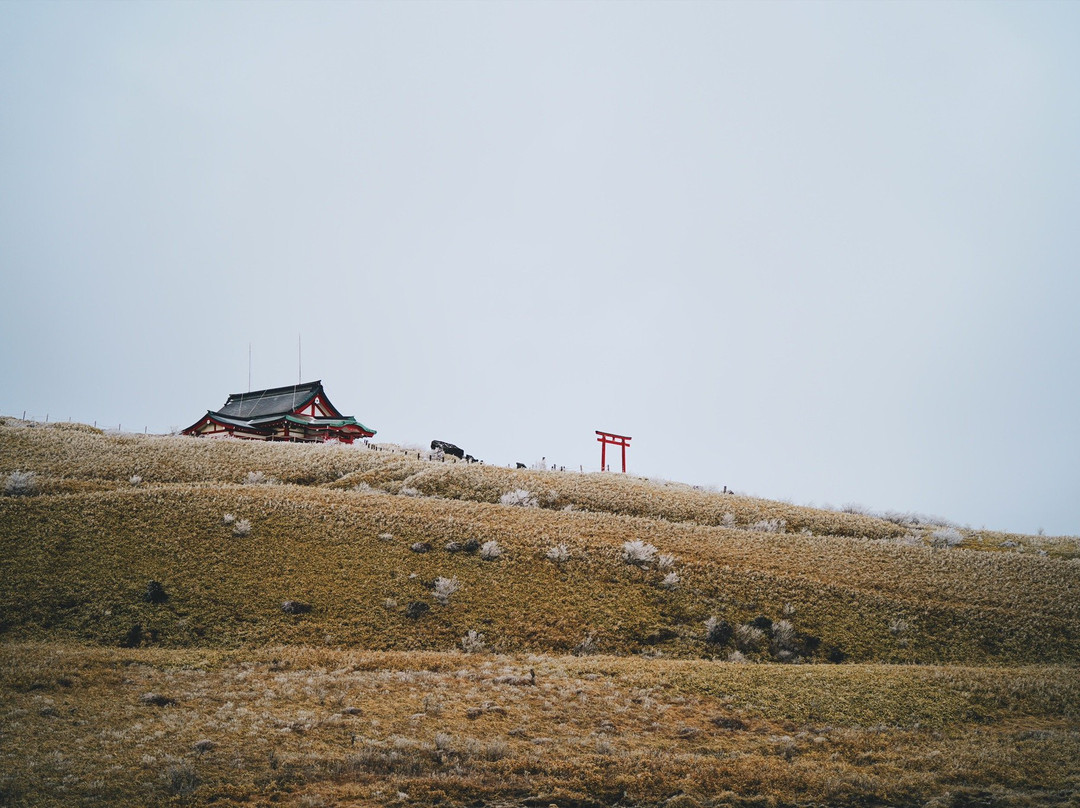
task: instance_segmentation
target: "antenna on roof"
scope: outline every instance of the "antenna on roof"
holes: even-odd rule
[[[247,391],[250,392],[251,390],[251,368],[252,364],[251,357],[251,344],[249,341],[249,350],[248,385]]]
[[[298,332],[298,385],[302,383],[302,359],[301,340],[301,336]]]

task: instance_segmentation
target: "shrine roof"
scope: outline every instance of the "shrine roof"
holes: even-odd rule
[[[325,401],[325,394],[320,380],[314,382],[263,390],[231,394],[223,407],[216,413],[221,416],[248,419],[285,415],[303,406],[321,392]]]

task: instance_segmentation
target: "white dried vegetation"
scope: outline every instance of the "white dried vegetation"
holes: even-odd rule
[[[7,478],[4,485],[4,494],[7,496],[30,496],[37,493],[37,481],[35,472],[23,472],[15,469]]]
[[[490,540],[482,545],[479,552],[481,559],[488,561],[495,561],[503,555],[503,550],[496,540]]]
[[[551,547],[546,551],[546,558],[556,563],[563,563],[569,560],[570,554],[568,547],[564,544],[559,544]]]
[[[245,537],[249,535],[252,529],[252,525],[250,521],[246,519],[242,519],[235,522],[233,526],[232,533],[233,536],[239,538]]]
[[[469,630],[465,636],[461,640],[462,649],[466,653],[482,653],[486,648],[485,638],[483,634],[474,630]]]
[[[632,540],[624,543],[622,547],[622,558],[624,562],[631,565],[643,567],[651,563],[655,560],[657,553],[657,548],[651,544],[640,540]]]
[[[439,576],[434,582],[433,595],[436,601],[444,606],[448,605],[450,597],[460,589],[460,582],[455,578],[448,578]]]
[[[503,494],[500,498],[500,504],[511,506],[524,507],[539,507],[539,502],[537,496],[525,489],[518,488]]]

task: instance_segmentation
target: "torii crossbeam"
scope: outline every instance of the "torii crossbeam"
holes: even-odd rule
[[[601,465],[601,471],[607,471],[606,456],[606,448],[609,444],[621,447],[622,461],[622,472],[626,473],[626,450],[632,437],[599,431],[595,431],[598,436],[597,440],[602,444]]]

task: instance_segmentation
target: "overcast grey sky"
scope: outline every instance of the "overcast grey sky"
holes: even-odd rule
[[[975,527],[1080,534],[1080,361],[1080,3],[36,3],[0,3],[0,412],[163,430],[186,426],[248,384],[248,343],[255,389],[297,380],[297,334],[303,334],[303,379],[322,378],[334,403],[394,442],[453,441],[485,461],[599,465],[595,428],[631,435],[630,471],[794,501],[935,513]]]

